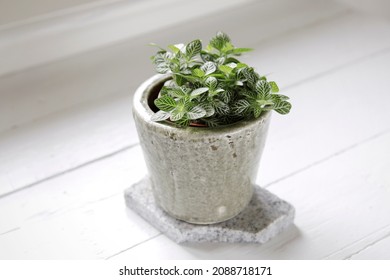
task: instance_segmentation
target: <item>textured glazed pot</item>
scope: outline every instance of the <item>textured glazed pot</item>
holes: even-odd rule
[[[138,88],[134,96],[133,109],[134,117],[150,178],[156,203],[168,213],[178,219],[197,224],[208,224],[220,222],[231,218],[240,213],[248,204],[252,197],[260,159],[264,146],[271,113],[267,112],[258,119],[246,122],[241,122],[218,128],[202,128],[198,127],[178,128],[174,124],[153,122],[150,119],[155,109],[153,102],[163,84],[170,77],[157,74],[145,82]]]

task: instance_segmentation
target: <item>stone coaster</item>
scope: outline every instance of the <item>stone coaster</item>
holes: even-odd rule
[[[264,243],[281,232],[293,222],[295,210],[293,206],[266,190],[256,186],[253,198],[247,208],[237,216],[224,222],[208,225],[197,225],[178,220],[172,217],[155,204],[149,179],[146,178],[133,185],[125,191],[125,198],[127,206],[136,212],[152,225],[171,239],[177,243],[190,242],[245,242]]]

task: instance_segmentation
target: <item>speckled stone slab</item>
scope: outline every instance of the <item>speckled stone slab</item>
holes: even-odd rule
[[[264,243],[281,232],[293,222],[295,210],[293,206],[266,190],[256,186],[254,195],[250,203],[246,209],[237,216],[227,221],[210,225],[197,225],[178,220],[170,216],[159,207],[155,203],[149,179],[146,178],[133,185],[125,191],[125,198],[127,206],[136,212],[151,224],[171,239],[177,243],[190,242],[243,242]]]

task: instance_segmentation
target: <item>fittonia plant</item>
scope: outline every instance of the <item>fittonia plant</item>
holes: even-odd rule
[[[233,46],[229,37],[224,33],[218,32],[203,50],[201,40],[194,40],[187,44],[170,45],[167,50],[161,48],[152,59],[158,73],[170,74],[172,79],[168,80],[161,89],[158,98],[154,101],[159,111],[152,116],[152,121],[163,121],[168,120],[184,127],[193,124],[202,125],[213,127],[234,123],[238,121],[258,118],[264,111],[274,110],[281,114],[288,114],[292,105],[287,101],[289,97],[279,94],[277,84],[273,81],[267,81],[266,77],[260,75],[251,67],[236,58],[244,53],[252,50],[248,48],[237,48]]]

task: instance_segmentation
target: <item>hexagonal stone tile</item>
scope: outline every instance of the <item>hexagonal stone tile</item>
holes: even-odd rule
[[[136,212],[152,225],[171,239],[178,243],[187,242],[245,242],[264,243],[281,232],[293,223],[295,211],[293,206],[266,190],[256,186],[253,198],[247,208],[234,218],[220,223],[208,225],[200,225],[192,224],[173,218],[155,204],[149,179],[147,177],[133,185],[125,191],[125,198],[127,206],[131,209]]]

